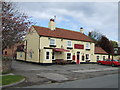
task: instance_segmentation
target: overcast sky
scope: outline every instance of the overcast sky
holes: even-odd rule
[[[56,16],[56,27],[68,29],[76,31],[79,31],[81,26],[82,27],[83,27],[86,34],[90,31],[96,31],[100,32],[108,37],[109,39],[118,41],[118,3],[116,2],[80,2],[66,2],[68,3],[62,2],[53,2],[49,3],[45,2],[46,3],[40,2],[20,2],[19,1],[18,6],[20,9],[20,11],[27,13],[30,16],[32,16],[33,21],[36,22],[36,25],[45,27],[49,27],[48,26],[49,19],[53,17],[54,16]]]

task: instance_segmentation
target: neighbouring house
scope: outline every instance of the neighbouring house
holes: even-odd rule
[[[48,27],[49,28],[38,26],[34,26],[34,25],[29,29],[28,33],[25,38],[24,46],[22,46],[22,48],[17,50],[17,60],[21,60],[30,62],[43,63],[54,63],[57,61],[61,60],[65,61],[69,63],[74,62],[77,64],[88,62],[92,63],[97,61],[96,57],[95,57],[97,53],[95,53],[95,45],[93,41],[87,36],[84,33],[84,29],[82,28],[80,28],[80,32],[73,31],[65,29],[59,28],[58,29],[55,25],[55,20],[51,18]],[[107,56],[107,53],[98,53],[99,55],[103,54],[101,55]]]
[[[11,57],[16,55],[16,51],[18,46],[23,44],[25,43],[21,42],[19,43],[14,44],[16,45],[9,46],[3,50],[3,56],[10,56]]]
[[[103,60],[107,58],[108,58],[108,53],[100,47],[95,46],[95,60],[99,61],[97,60]]]

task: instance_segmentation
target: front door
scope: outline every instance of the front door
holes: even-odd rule
[[[77,60],[76,64],[79,64],[80,62],[80,52],[77,52]]]

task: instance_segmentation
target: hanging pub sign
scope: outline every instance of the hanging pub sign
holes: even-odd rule
[[[80,44],[74,44],[74,48],[77,49],[84,49],[84,45]]]

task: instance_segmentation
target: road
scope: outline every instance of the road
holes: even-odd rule
[[[107,75],[99,77],[92,78],[81,80],[72,81],[61,83],[56,83],[41,85],[37,85],[26,87],[27,88],[118,88],[118,74],[114,74],[110,75]]]

